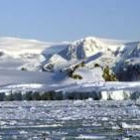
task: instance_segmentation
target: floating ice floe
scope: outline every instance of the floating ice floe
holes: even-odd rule
[[[105,136],[92,136],[88,135],[90,136],[86,135],[81,134],[81,136],[80,134],[77,138],[76,136],[76,139],[84,139],[93,140],[96,139],[94,140],[101,139],[105,139]]]

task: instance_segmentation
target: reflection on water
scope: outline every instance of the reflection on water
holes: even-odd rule
[[[134,140],[140,139],[140,104],[135,102],[129,101],[95,101],[91,100],[79,101],[81,100],[74,101],[70,101],[67,100],[63,101],[40,101],[4,102],[0,102],[0,139],[10,139],[16,140],[14,139],[27,140],[25,139],[32,140],[63,140],[86,139],[92,139],[99,140],[97,139],[116,140],[120,140],[128,138],[129,139],[136,139]]]

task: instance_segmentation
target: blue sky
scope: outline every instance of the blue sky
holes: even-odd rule
[[[140,40],[140,0],[0,0],[0,37],[7,36],[26,38],[36,39],[46,41],[69,41],[78,39],[87,36],[94,36],[106,38],[111,38],[125,40]]]

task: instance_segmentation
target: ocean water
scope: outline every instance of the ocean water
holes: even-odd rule
[[[5,140],[49,140],[76,140],[80,139],[87,140],[91,140],[89,139],[96,140],[100,139],[107,140],[140,140],[140,103],[135,101],[97,101],[90,99],[86,100],[78,100],[72,101],[68,100],[58,101],[22,101],[0,102],[0,139]]]

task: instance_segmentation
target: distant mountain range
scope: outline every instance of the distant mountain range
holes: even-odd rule
[[[79,80],[79,81],[83,80],[98,81],[107,80],[103,77],[104,69],[108,66],[110,73],[115,75],[116,79],[120,81],[134,81],[140,79],[140,42],[132,42],[104,39],[93,37],[88,37],[72,42],[53,43],[51,42],[43,42],[35,40],[31,40],[16,38],[6,37],[2,37],[4,38],[0,38],[0,70],[8,70],[32,72],[41,72],[52,73],[62,75],[64,74],[68,76],[73,79]]]

